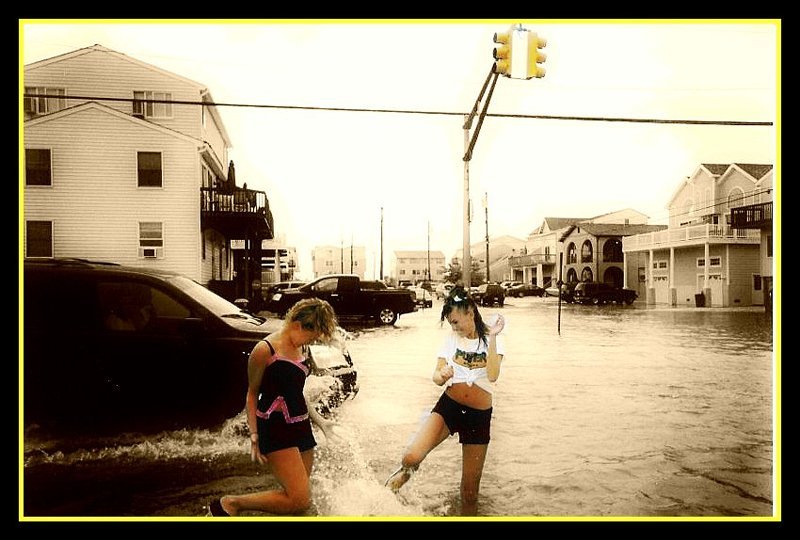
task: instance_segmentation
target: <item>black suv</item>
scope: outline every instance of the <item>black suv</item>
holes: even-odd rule
[[[606,283],[600,282],[580,282],[575,287],[573,293],[573,300],[575,303],[600,305],[608,303],[631,304],[635,301],[638,295],[633,289],[618,288]]]
[[[191,279],[173,272],[76,259],[26,259],[24,263],[24,304],[23,397],[24,425],[55,429],[86,430],[94,433],[127,429],[146,431],[189,426],[213,426],[240,413],[244,407],[247,384],[247,362],[250,351],[261,338],[280,328],[281,320],[260,318],[242,310]],[[358,391],[357,374],[343,341],[339,346],[311,346],[312,375],[328,382],[330,392],[321,394],[316,407],[324,413]],[[314,355],[324,355],[327,366],[318,365]]]
[[[505,292],[502,286],[498,284],[481,284],[477,289],[472,296],[476,304],[484,306],[491,306],[495,304],[499,305],[501,308],[504,304],[505,298]]]

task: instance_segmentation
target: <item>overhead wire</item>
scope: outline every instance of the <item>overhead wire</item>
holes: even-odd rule
[[[294,105],[282,105],[227,102],[209,102],[185,100],[161,99],[142,99],[98,96],[34,94],[25,92],[24,98],[37,98],[68,99],[94,101],[104,101],[157,103],[200,106],[257,108],[318,111],[351,112],[405,114],[457,116],[462,117],[469,113],[448,111],[428,111],[409,109],[362,108],[352,107],[333,107]],[[581,121],[621,122],[663,124],[738,126],[774,126],[772,121],[719,120],[677,119],[652,118],[600,117],[561,115],[546,115],[491,113],[487,112],[485,116],[504,118]]]

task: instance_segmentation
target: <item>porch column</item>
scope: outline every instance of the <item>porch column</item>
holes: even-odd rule
[[[702,291],[705,297],[706,306],[709,307],[711,306],[711,292],[709,280],[709,269],[710,249],[710,245],[707,241],[704,245],[704,283]]]
[[[674,271],[675,261],[675,248],[670,246],[669,276],[669,285],[670,305],[674,307],[677,305],[677,289],[675,281],[675,275]]]
[[[648,252],[648,259],[647,282],[647,304],[651,305],[656,303],[655,291],[654,284],[653,265],[654,261],[654,252],[651,248]]]

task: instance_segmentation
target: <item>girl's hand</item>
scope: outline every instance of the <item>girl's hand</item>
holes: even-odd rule
[[[257,441],[251,441],[250,456],[252,462],[264,465],[268,464],[268,458],[260,452],[259,446]]]
[[[447,364],[441,368],[439,373],[443,383],[445,382],[454,376],[454,370],[452,366]]]
[[[500,333],[504,327],[505,322],[502,314],[496,314],[494,317],[494,321],[491,320],[487,321],[488,333],[490,335],[496,335]]]

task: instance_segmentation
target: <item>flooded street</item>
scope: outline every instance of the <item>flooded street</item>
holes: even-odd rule
[[[491,517],[594,516],[771,516],[773,512],[773,404],[773,327],[763,311],[632,306],[562,306],[559,336],[557,300],[550,298],[508,299],[504,308],[481,308],[484,315],[501,311],[506,318],[506,354],[495,394],[492,435],[481,484],[478,514]],[[348,346],[359,373],[361,392],[339,410],[338,440],[326,441],[321,431],[312,481],[313,501],[308,516],[458,516],[461,450],[456,437],[444,442],[427,457],[417,474],[395,496],[382,483],[397,466],[403,448],[443,390],[431,382],[437,349],[450,328],[439,323],[440,301],[433,308],[402,316],[395,327],[355,328]],[[269,473],[251,464],[243,413],[218,430],[181,430],[145,437],[129,434],[110,439],[42,440],[30,435],[24,441],[24,516],[203,517],[209,498],[257,490],[276,485]]]

